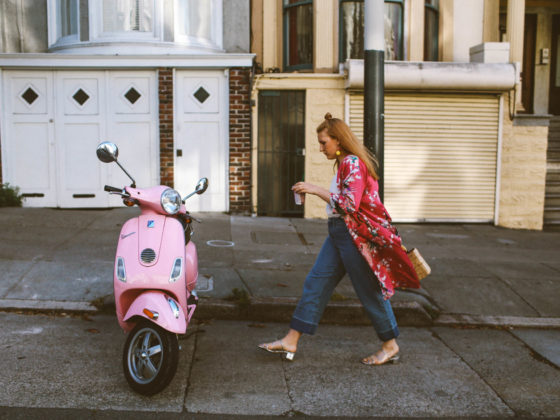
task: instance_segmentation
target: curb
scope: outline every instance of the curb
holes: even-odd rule
[[[544,317],[527,317],[505,316],[492,316],[461,314],[443,314],[434,320],[433,326],[457,327],[460,326],[483,327],[528,328],[560,329],[560,318]]]
[[[65,301],[43,300],[19,299],[0,299],[0,310],[7,311],[23,310],[27,311],[48,312],[76,312],[92,314],[98,312],[98,308],[89,302],[77,301]]]
[[[238,303],[224,300],[204,298],[200,298],[200,303],[195,312],[194,317],[199,320],[221,319],[234,320],[243,320],[259,322],[276,322],[289,323],[298,302],[299,298],[260,298],[252,297],[248,302]],[[372,325],[361,304],[358,300],[348,300],[343,302],[329,302],[320,323],[327,324],[350,325]],[[393,302],[393,310],[400,326],[412,326],[423,327],[433,325],[433,319],[422,305],[415,301]]]

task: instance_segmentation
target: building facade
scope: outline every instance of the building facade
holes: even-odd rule
[[[103,192],[104,184],[120,186],[130,182],[118,168],[97,162],[95,146],[105,139],[119,145],[121,162],[143,187],[161,184],[172,186],[184,195],[191,191],[199,178],[205,176],[211,181],[207,193],[192,199],[188,208],[195,211],[250,212],[250,90],[254,55],[250,53],[250,0],[210,0],[198,2],[183,0],[126,0],[104,1],[82,0],[0,0],[0,135],[2,159],[1,181],[19,187],[24,196],[26,206],[75,207],[107,207],[120,205],[119,200]]]
[[[534,229],[560,222],[558,136],[560,111],[557,106],[560,66],[558,34],[560,2],[549,0],[385,0],[385,157],[384,161],[385,203],[395,221],[489,222],[508,227]],[[346,120],[360,138],[363,134],[363,29],[364,2],[359,0],[253,0],[251,4],[251,51],[256,54],[257,72],[252,86],[253,212],[265,215],[301,215],[307,217],[324,217],[324,202],[311,196],[303,208],[294,205],[289,189],[292,183],[302,179],[328,187],[333,174],[333,167],[318,151],[315,129],[327,111]]]

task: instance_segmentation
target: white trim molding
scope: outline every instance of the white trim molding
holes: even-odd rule
[[[177,54],[169,55],[79,55],[44,53],[34,54],[0,54],[0,68],[10,69],[25,68],[44,68],[48,69],[57,68],[71,69],[76,68],[156,68],[163,67],[186,68],[219,68],[242,67],[252,67],[255,54],[244,54],[234,53],[212,54],[186,55]]]

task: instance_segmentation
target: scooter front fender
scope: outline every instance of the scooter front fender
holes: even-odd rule
[[[145,318],[153,322],[168,331],[179,334],[185,334],[187,325],[184,311],[177,301],[163,292],[159,291],[146,291],[138,296],[130,306],[123,320],[126,322],[137,316]],[[150,313],[158,315],[151,317],[144,311],[145,309]]]

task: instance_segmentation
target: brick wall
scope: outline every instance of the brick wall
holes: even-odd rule
[[[158,75],[159,116],[160,150],[160,174],[161,184],[174,187],[174,148],[173,127],[174,123],[173,118],[173,68],[158,68]]]
[[[235,213],[249,213],[251,209],[251,110],[250,99],[251,69],[243,68],[231,68],[229,75],[230,114],[229,153],[229,182],[230,212]]]

